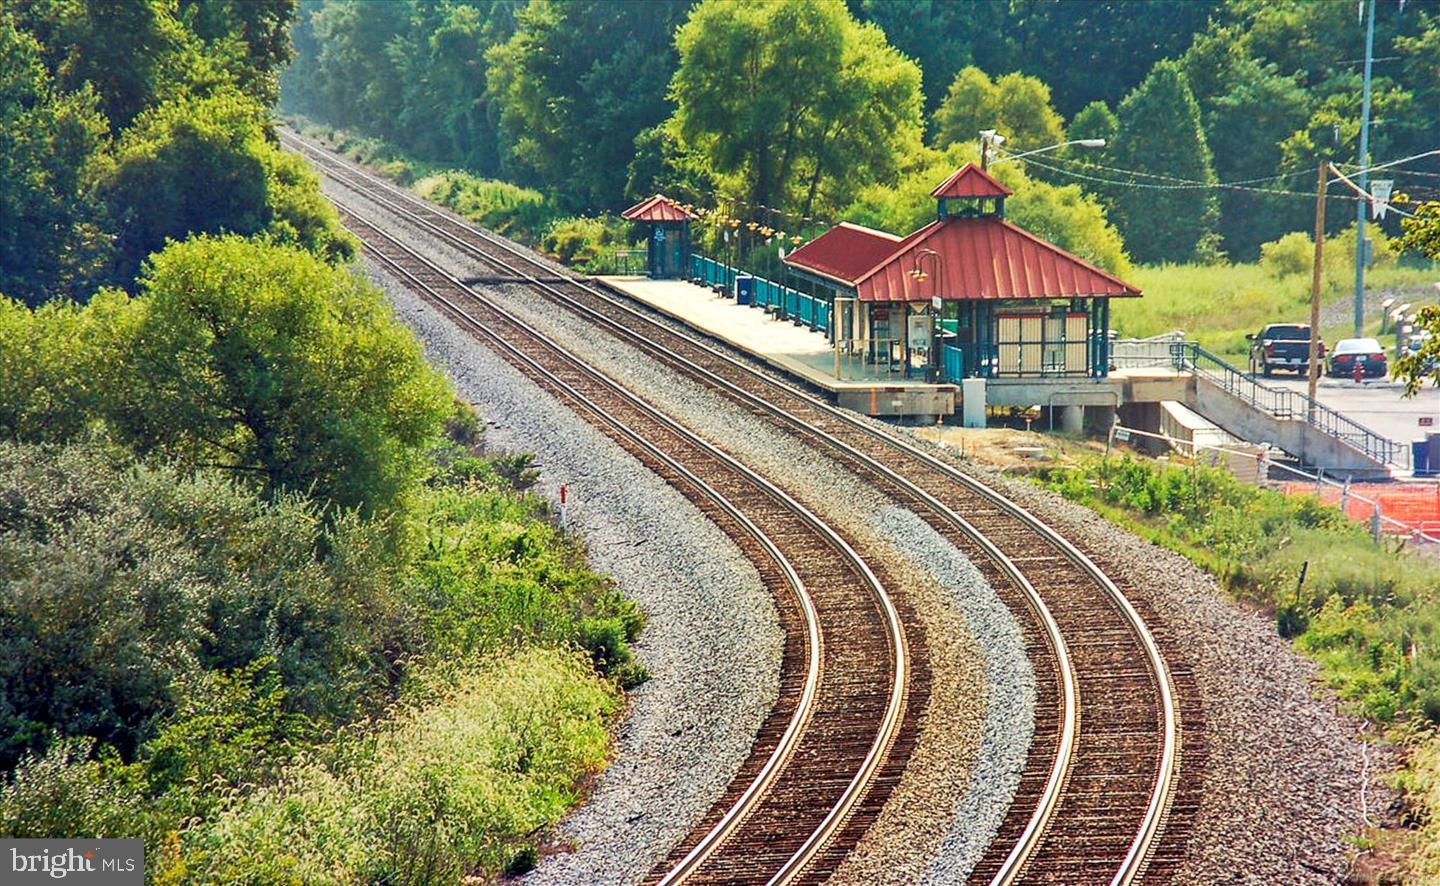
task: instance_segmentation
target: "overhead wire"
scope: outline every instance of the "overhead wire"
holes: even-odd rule
[[[1279,196],[1288,196],[1314,198],[1315,194],[1308,192],[1268,188],[1259,188],[1232,182],[1165,184],[1130,180],[1126,181],[1089,175],[1027,158],[1026,162],[1057,173],[1079,179],[1096,183],[1153,190],[1229,190]],[[1337,194],[1334,199],[1360,200],[1364,199],[1353,195]]]
[[[1277,181],[1309,174],[1310,170],[1300,170],[1268,176],[1225,182],[1206,182],[1162,174],[1114,167],[1083,160],[1068,160],[1063,158],[1051,157],[1049,162],[1075,165],[1093,169],[1101,169],[1111,172],[1157,179],[1181,184],[1195,188],[1234,187]],[[1050,168],[1044,161],[1036,161],[1038,165]],[[1026,162],[1030,162],[1030,158],[1023,158]]]

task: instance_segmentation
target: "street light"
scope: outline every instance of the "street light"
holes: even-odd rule
[[[1102,138],[1087,138],[1071,140],[1031,150],[1016,154],[1010,153],[996,159],[996,163],[1014,160],[1070,146],[1077,146],[1089,148],[1104,148],[1108,142]],[[986,148],[987,140],[991,147],[998,148],[1004,141],[1004,137],[996,135],[994,130],[986,130],[981,132],[982,156],[982,169],[987,167],[987,155]]]
[[[912,259],[912,267],[908,273],[918,283],[926,280],[929,276],[922,267],[922,260],[928,258],[932,260],[937,279],[933,289],[932,305],[936,298],[942,298],[945,290],[944,281],[944,266],[942,257],[934,250],[929,248],[922,248],[915,253]],[[927,381],[931,372],[937,366],[936,329],[937,323],[932,319],[929,353],[927,363]],[[909,369],[909,333],[908,329],[909,315],[907,306],[906,313],[906,327],[904,331],[906,336],[907,376]]]

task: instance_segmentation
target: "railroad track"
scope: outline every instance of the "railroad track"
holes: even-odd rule
[[[1185,836],[1198,804],[1198,773],[1204,757],[1196,692],[1187,670],[1169,665],[1144,614],[1089,556],[1025,510],[910,440],[774,378],[711,343],[672,327],[613,293],[564,276],[506,242],[297,140],[291,141],[319,162],[327,174],[381,208],[505,275],[524,279],[537,291],[666,364],[726,396],[750,412],[807,440],[907,505],[968,555],[1020,618],[1038,681],[1036,736],[1011,811],[971,879],[976,882],[1056,881],[1122,883],[1163,879],[1182,862]]]
[[[361,239],[368,253],[396,276],[639,457],[671,483],[705,506],[706,513],[737,539],[771,588],[788,595],[786,648],[779,714],[769,717],[758,743],[765,749],[753,778],[740,785],[733,801],[664,873],[674,883],[695,876],[732,882],[785,882],[795,878],[819,879],[833,869],[825,861],[849,848],[841,839],[855,817],[883,805],[883,797],[872,796],[889,755],[904,731],[910,675],[908,640],[899,615],[879,577],[841,534],[770,482],[666,417],[663,413],[402,244],[339,203],[346,226]]]

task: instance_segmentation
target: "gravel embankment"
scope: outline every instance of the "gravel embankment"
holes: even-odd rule
[[[1118,528],[1093,511],[1025,481],[966,463],[966,467],[1102,560],[1112,574],[1127,581],[1167,625],[1193,669],[1203,703],[1209,756],[1201,808],[1178,883],[1342,883],[1354,852],[1353,838],[1366,826],[1385,821],[1396,796],[1382,781],[1398,760],[1392,748],[1365,740],[1362,722],[1341,712],[1333,695],[1322,686],[1315,664],[1294,652],[1276,633],[1270,619],[1251,614],[1226,601],[1216,580],[1179,555]]]
[[[648,621],[634,649],[652,678],[630,694],[630,707],[617,735],[612,764],[601,774],[588,801],[561,824],[557,841],[575,850],[545,857],[534,877],[545,882],[622,882],[638,878],[662,858],[718,798],[748,754],[754,735],[776,699],[782,636],[773,604],[756,571],[723,533],[684,498],[628,454],[405,289],[377,274],[389,292],[399,317],[419,333],[432,359],[450,373],[461,395],[475,403],[487,421],[486,444],[499,448],[534,452],[542,469],[540,491],[555,502],[560,482],[567,483],[571,528],[586,541],[593,567],[612,576],[645,613]]]
[[[984,649],[987,704],[978,759],[972,764],[970,785],[950,812],[953,824],[915,883],[962,883],[981,858],[1006,814],[1016,791],[1034,730],[1033,709],[1035,674],[1025,651],[1018,624],[1005,607],[994,605],[999,601],[973,564],[913,513],[900,507],[889,507],[872,518],[871,524],[914,562],[925,568],[952,597],[952,603],[962,611],[967,626]],[[1029,704],[1015,704],[1016,688]]]

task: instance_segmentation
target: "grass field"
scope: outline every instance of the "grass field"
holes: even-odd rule
[[[1145,294],[1139,299],[1115,299],[1111,323],[1122,337],[1145,337],[1179,329],[1202,346],[1236,363],[1246,363],[1249,348],[1245,336],[1272,322],[1308,322],[1311,280],[1309,271],[1276,272],[1260,263],[1211,265],[1170,265],[1137,267],[1129,277]],[[1440,278],[1440,270],[1402,266],[1392,259],[1373,266],[1367,274],[1367,293],[1396,289],[1409,290],[1404,298],[1417,304],[1434,301],[1438,293],[1429,285]],[[1327,262],[1321,303],[1328,305],[1348,300],[1353,289],[1353,262]],[[1350,324],[1344,320],[1321,324],[1322,335],[1330,345],[1350,333]],[[1379,310],[1370,310],[1366,330],[1372,334],[1379,325]],[[1323,313],[1331,317],[1349,317],[1348,312],[1331,309]]]

